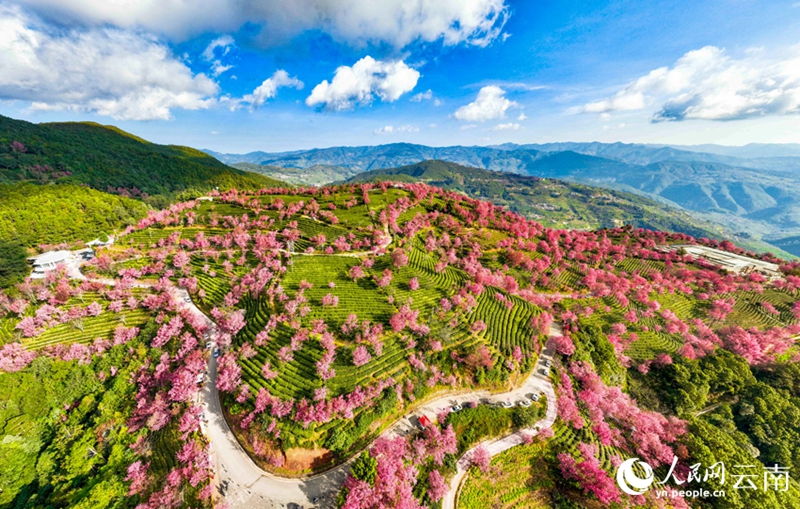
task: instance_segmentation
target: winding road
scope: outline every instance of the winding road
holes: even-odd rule
[[[207,433],[212,445],[212,452],[218,466],[216,483],[228,482],[225,500],[231,509],[244,508],[288,508],[295,504],[299,507],[333,507],[335,498],[349,471],[349,461],[323,473],[299,478],[283,478],[263,470],[257,466],[239,444],[223,415],[216,386],[216,360],[212,356],[209,362],[209,380],[202,393],[207,419]],[[546,361],[552,361],[553,351],[548,342],[538,361],[533,373],[515,390],[494,395],[486,391],[478,391],[441,397],[428,402],[402,418],[385,431],[382,436],[392,437],[402,434],[415,427],[420,416],[425,415],[433,419],[440,410],[459,404],[475,401],[491,404],[501,403],[505,401],[516,402],[532,392],[542,392],[547,398],[546,416],[532,428],[518,431],[500,439],[484,443],[492,456],[523,443],[525,435],[536,435],[538,430],[551,427],[556,419],[556,397],[552,384],[542,372]],[[451,488],[443,502],[443,509],[455,509],[458,491],[470,466],[471,449],[457,461],[458,471],[451,483]],[[550,330],[550,337],[561,335],[560,329],[554,326]],[[186,304],[200,312],[193,304]]]
[[[214,495],[218,503],[224,500],[230,509],[247,508],[259,509],[316,507],[323,508],[334,507],[334,501],[349,471],[350,460],[325,472],[300,478],[287,478],[274,475],[257,466],[238,442],[224,417],[216,385],[217,361],[211,354],[208,363],[208,378],[200,395],[205,417],[202,427],[211,444],[212,464],[216,465],[214,482],[216,489]],[[553,362],[553,349],[549,339],[533,371],[519,387],[511,391],[493,394],[485,390],[441,396],[425,403],[391,425],[381,436],[392,437],[405,434],[418,426],[419,418],[424,415],[433,420],[440,411],[458,404],[463,406],[466,402],[479,402],[483,404],[497,404],[508,401],[514,403],[532,393],[541,393],[546,396],[547,406],[545,416],[532,428],[520,430],[497,440],[487,440],[481,444],[494,456],[524,442],[526,435],[533,436],[543,429],[552,427],[556,419],[556,395],[550,380],[545,374],[547,361]],[[469,470],[475,447],[464,453],[457,463],[457,472],[451,481],[449,490],[442,503],[443,509],[455,509],[459,490]],[[186,289],[174,288],[180,306],[204,320],[208,326],[205,339],[217,343],[217,325],[195,305]],[[563,335],[560,327],[553,323],[548,334],[549,338]],[[113,286],[113,279],[89,279]],[[225,483],[228,487],[224,497],[220,496],[219,486]],[[149,287],[148,283],[139,283],[134,286]]]

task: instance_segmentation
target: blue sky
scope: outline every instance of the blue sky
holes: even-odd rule
[[[156,142],[181,144],[227,152],[274,151],[341,145],[370,145],[403,141],[433,145],[486,145],[506,142],[589,141],[695,144],[699,143],[800,142],[800,2],[796,0],[691,2],[454,0],[325,0],[266,1],[246,7],[238,0],[201,0],[189,6],[179,0],[22,0],[0,3],[0,114],[33,121],[88,120],[113,124]]]

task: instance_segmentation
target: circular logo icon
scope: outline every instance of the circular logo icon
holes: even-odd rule
[[[653,471],[650,465],[636,458],[632,458],[623,462],[618,468],[616,477],[617,483],[620,489],[627,494],[632,495],[643,495],[647,490],[654,481],[654,476]],[[638,463],[644,471],[645,477],[639,477],[634,470],[634,466]]]

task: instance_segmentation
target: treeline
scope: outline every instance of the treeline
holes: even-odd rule
[[[0,239],[30,247],[42,244],[55,244],[80,240],[90,240],[103,233],[109,234],[121,227],[134,223],[140,218],[146,215],[147,205],[132,199],[111,195],[75,185],[57,185],[39,186],[28,184],[0,185]]]
[[[231,168],[202,152],[186,147],[153,144],[113,127],[92,123],[67,123],[35,124],[0,116],[0,182],[27,181],[37,183],[62,182],[87,185],[99,190],[142,199],[160,207],[183,192],[200,194],[216,187],[250,189],[277,185],[277,181],[263,176]]]
[[[371,170],[352,177],[347,181],[356,182],[387,180],[408,182],[423,181],[430,185],[464,193],[472,197],[489,200],[549,226],[556,225],[561,227],[574,221],[581,221],[591,228],[612,228],[621,224],[630,224],[637,228],[684,233],[692,236],[714,238],[718,237],[710,225],[692,219],[688,215],[649,199],[630,193],[597,188],[571,182],[533,177],[509,172],[499,172],[480,169],[443,161],[431,160],[397,168]]]

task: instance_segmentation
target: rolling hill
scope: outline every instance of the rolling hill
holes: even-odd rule
[[[108,233],[134,223],[152,207],[162,207],[175,200],[190,198],[218,187],[252,189],[283,184],[268,177],[231,168],[202,152],[187,147],[156,145],[114,127],[90,123],[35,124],[0,116],[0,287],[17,282],[29,272],[26,259],[30,248],[71,242]]]
[[[720,237],[724,233],[722,229],[710,224],[695,220],[685,212],[633,194],[598,188],[570,182],[498,172],[469,167],[443,161],[433,160],[402,167],[367,171],[352,178],[347,182],[360,182],[385,180],[402,181],[419,181],[438,187],[461,192],[471,197],[489,200],[549,226],[559,228],[584,229],[614,228],[626,224],[653,230],[675,231],[701,237]]]
[[[91,123],[65,123],[35,124],[0,116],[0,184],[24,181],[41,184],[54,182],[85,185],[99,190],[142,199],[154,205],[162,206],[182,193],[187,196],[193,193],[203,193],[216,187],[225,189],[233,187],[248,189],[276,185],[275,181],[266,177],[231,168],[202,152],[186,147],[153,144],[114,127]]]
[[[436,159],[484,169],[542,177],[563,179],[635,193],[690,211],[696,218],[717,223],[745,238],[768,241],[800,235],[800,210],[792,206],[794,198],[800,191],[800,182],[795,176],[800,167],[800,161],[793,146],[750,146],[737,150],[727,147],[706,147],[710,152],[699,152],[697,148],[615,143],[556,143],[523,145],[507,144],[491,147],[431,147],[404,143],[367,147],[337,147],[280,153],[255,152],[241,156],[230,154],[214,154],[230,164],[245,160],[269,166],[263,173],[277,175],[275,167],[292,168],[297,182],[303,178],[299,169],[325,166],[329,178],[347,179],[347,172],[400,167],[431,159]]]

